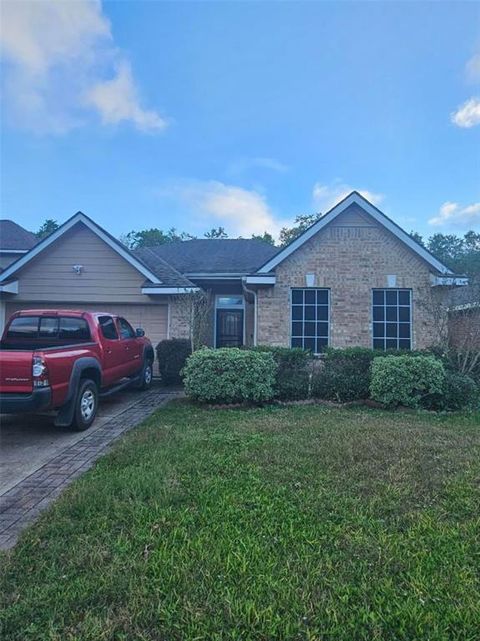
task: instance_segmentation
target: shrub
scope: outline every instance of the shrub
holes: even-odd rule
[[[159,367],[159,371],[163,383],[167,385],[174,384],[178,384],[182,382],[181,371],[185,365],[187,359],[191,353],[191,344],[189,340],[185,339],[174,338],[161,341],[157,345],[156,350]]]
[[[235,348],[223,348],[214,350],[206,348],[193,353],[188,359],[183,371],[184,377],[185,389],[188,396],[195,400],[212,403],[225,403],[248,402],[262,403],[272,399],[275,391],[275,378],[277,366],[271,353]]]
[[[305,399],[309,397],[311,354],[307,351],[297,348],[261,346],[254,348],[255,351],[271,353],[277,365],[277,369],[275,381],[275,398],[283,400],[296,400]]]
[[[443,392],[445,379],[445,371],[442,363],[433,356],[418,356],[414,357],[403,355],[405,356],[390,356],[374,358],[371,369],[372,373],[370,388],[371,395],[373,399],[390,407],[401,405],[414,408],[427,406],[434,396]]]
[[[442,393],[436,395],[429,401],[428,406],[432,409],[452,411],[459,410],[474,410],[480,407],[480,388],[472,378],[464,374],[453,371],[447,371],[444,382]]]
[[[370,392],[371,364],[378,352],[371,349],[359,347],[353,347],[344,349],[328,349],[325,354],[322,367],[314,374],[312,389],[313,396],[318,398],[334,400],[340,402],[345,402],[369,398]]]

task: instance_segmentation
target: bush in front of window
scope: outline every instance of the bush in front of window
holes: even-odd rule
[[[186,394],[194,400],[205,403],[219,404],[228,403],[263,403],[271,400],[275,393],[275,381],[277,366],[271,353],[235,348],[227,348],[213,349],[205,348],[193,353],[188,359],[183,371],[184,381]]]
[[[278,347],[264,346],[259,346],[252,349],[256,351],[273,354],[272,355],[277,365],[277,369],[275,383],[275,398],[284,401],[308,399],[310,395],[310,374],[313,355],[309,352],[299,348]]]
[[[359,347],[350,347],[352,348],[338,349],[330,348],[326,350],[322,367],[314,374],[312,385],[312,395],[317,398],[342,402],[368,399],[370,395],[371,365],[374,358],[380,353],[372,349]]]
[[[371,367],[371,374],[370,393],[372,398],[388,407],[396,407],[400,405],[413,408],[428,407],[436,395],[442,395],[445,388],[445,370],[443,364],[433,356],[418,356],[414,357],[403,355],[405,356],[387,356],[374,358]]]
[[[162,381],[165,385],[180,384],[182,380],[181,372],[187,360],[191,353],[191,344],[189,339],[173,338],[161,341],[157,344],[156,349],[159,371]]]

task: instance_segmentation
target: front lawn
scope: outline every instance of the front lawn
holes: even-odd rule
[[[340,410],[311,406],[241,410],[202,410],[179,401],[154,415],[145,425],[125,438],[113,452],[70,488],[2,563],[1,640],[116,641],[344,640],[478,641],[480,625],[480,416],[442,416],[385,412],[363,409]]]

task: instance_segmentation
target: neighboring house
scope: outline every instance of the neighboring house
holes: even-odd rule
[[[82,213],[77,214],[0,274],[0,299],[7,315],[15,310],[32,306],[95,309],[123,315],[136,326],[142,326],[155,343],[166,337],[186,337],[189,331],[180,297],[198,288],[208,289],[212,294],[210,345],[221,346],[266,344],[303,347],[318,352],[328,345],[341,347],[359,345],[380,348],[423,348],[436,341],[438,331],[432,301],[443,299],[455,285],[466,284],[466,279],[457,276],[356,191],[352,192],[287,247],[279,249],[257,240],[190,240],[131,251]]]
[[[28,231],[16,223],[10,220],[2,219],[0,222],[0,270],[4,269],[13,262],[17,260],[20,256],[27,253],[38,241],[34,234]]]

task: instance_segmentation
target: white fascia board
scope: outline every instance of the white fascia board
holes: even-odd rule
[[[464,286],[468,285],[469,281],[468,277],[443,276],[438,276],[431,274],[431,282],[432,286]]]
[[[36,245],[26,254],[17,260],[4,270],[0,276],[0,280],[5,280],[39,254],[80,221],[137,270],[153,283],[161,284],[161,281],[156,276],[134,257],[130,253],[124,249],[119,241],[114,240],[97,225],[82,213],[78,213],[69,220],[58,229]]]
[[[12,281],[8,283],[0,284],[0,292],[5,293],[18,294],[18,280],[16,281]]]
[[[250,284],[255,285],[255,284],[262,285],[275,285],[276,278],[273,274],[268,276],[248,276],[243,279],[246,284]]]
[[[24,254],[28,253],[29,250],[19,250],[4,248],[0,248],[0,253],[5,254]]]
[[[182,294],[186,294],[196,292],[201,290],[197,287],[144,287],[140,290],[142,294],[155,295],[163,295]]]
[[[354,192],[347,197],[323,216],[318,222],[313,225],[284,249],[258,270],[258,273],[268,273],[327,225],[352,204],[356,204],[375,219],[379,223],[403,242],[413,251],[438,271],[444,274],[452,274],[454,273],[445,266],[414,240],[405,232],[370,203],[358,194]]]

